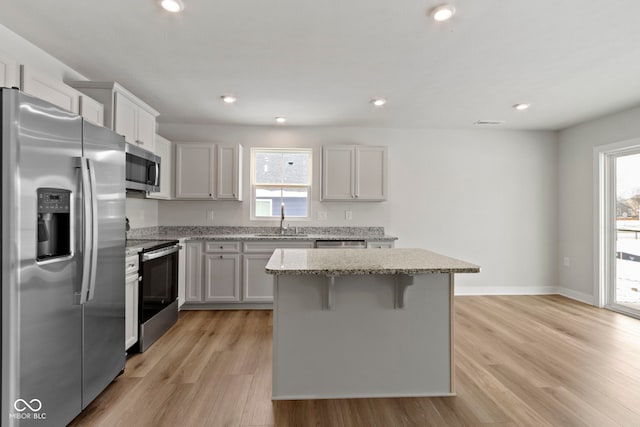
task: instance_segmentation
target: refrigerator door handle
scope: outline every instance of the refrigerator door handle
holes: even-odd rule
[[[93,300],[95,293],[97,261],[99,238],[98,240],[98,224],[97,201],[97,192],[96,185],[95,166],[93,160],[87,158],[87,168],[89,172],[89,176],[91,196],[91,243],[91,259],[90,272],[87,301]]]
[[[89,171],[85,157],[76,157],[76,167],[80,169],[81,173],[82,187],[83,222],[82,243],[83,250],[82,275],[79,305],[85,304],[87,300],[90,279],[91,249],[93,245],[91,240],[93,236],[90,229],[92,225],[92,220],[90,217],[92,213],[92,209],[90,193],[90,182]]]

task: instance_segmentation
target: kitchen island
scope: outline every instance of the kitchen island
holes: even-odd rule
[[[454,273],[478,273],[479,266],[421,249],[276,249],[266,267],[266,272],[274,275],[273,360],[272,399],[277,400],[331,398],[430,396],[455,396],[453,361],[454,303]]]

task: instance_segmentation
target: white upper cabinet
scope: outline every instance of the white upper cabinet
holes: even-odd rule
[[[20,84],[18,74],[18,69],[17,62],[12,58],[0,51],[0,87],[18,87]]]
[[[76,114],[79,114],[79,101],[80,93],[60,80],[55,79],[28,66],[21,65],[21,90],[28,94],[35,96]]]
[[[242,200],[242,145],[224,146],[217,146],[217,191],[216,198],[222,200]]]
[[[205,143],[178,143],[176,147],[176,199],[214,199],[215,181],[215,144]]]
[[[145,149],[153,152],[155,149],[156,119],[159,113],[119,84],[115,82],[73,81],[68,84],[100,102],[104,105],[104,125],[125,137],[126,142],[137,145]]]
[[[155,147],[156,127],[156,115],[139,106],[137,110],[137,130],[135,142],[139,145],[148,150],[153,151]]]
[[[355,196],[355,151],[354,146],[323,146],[322,169],[322,200],[352,200]]]
[[[134,143],[137,138],[137,109],[136,103],[122,93],[116,92],[114,95],[114,115],[115,113],[113,128],[115,132],[125,137],[125,142]]]
[[[220,146],[210,143],[176,143],[175,195],[176,199],[242,200],[241,190],[242,186],[242,145]]]
[[[387,196],[387,147],[381,146],[356,146],[355,154],[355,196],[357,200],[372,201],[379,201],[386,200]]]
[[[148,198],[163,199],[172,199],[174,191],[173,186],[173,147],[171,142],[159,135],[156,135],[155,140],[155,154],[161,158],[160,165],[160,191],[146,194]]]
[[[387,199],[387,147],[379,146],[341,145],[337,146],[323,146],[322,167],[322,200],[329,201],[351,200],[356,201],[382,201]]]
[[[102,126],[104,125],[104,106],[100,103],[96,101],[88,96],[84,95],[80,95],[79,106],[80,114],[88,121],[97,125]]]

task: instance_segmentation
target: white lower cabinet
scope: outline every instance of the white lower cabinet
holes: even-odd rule
[[[392,241],[367,241],[366,246],[367,249],[380,249],[393,248],[394,246],[394,242]]]
[[[139,285],[138,262],[138,254],[126,257],[125,297],[125,351],[138,341],[138,305]]]
[[[273,302],[273,275],[265,273],[265,268],[267,263],[276,248],[281,248],[296,249],[313,248],[316,244],[312,241],[249,241],[243,243],[243,301],[250,302],[258,302],[269,303]]]
[[[202,285],[203,281],[202,266],[202,242],[188,242],[185,246],[186,265],[185,268],[185,303],[202,302]]]
[[[186,266],[185,271],[186,307],[206,306],[204,304],[244,303],[251,304],[264,303],[268,304],[273,302],[273,276],[265,272],[265,267],[273,252],[277,248],[314,248],[314,241],[248,241],[244,242],[232,241],[207,241],[205,242],[188,242],[185,246]]]
[[[178,308],[182,307],[185,302],[186,288],[186,257],[187,259],[185,240],[181,238],[179,241],[183,248],[183,249],[179,251],[178,260]]]
[[[265,267],[272,253],[266,253],[262,254],[243,254],[243,300],[249,302],[273,302],[273,275],[265,273]]]
[[[236,302],[240,301],[240,270],[239,266],[240,262],[240,255],[236,254],[216,253],[204,254],[205,276],[204,282],[205,290],[204,302]]]

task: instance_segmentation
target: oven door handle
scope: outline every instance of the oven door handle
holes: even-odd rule
[[[142,258],[142,262],[148,261],[163,257],[165,256],[179,251],[183,247],[180,245],[177,245],[152,251],[145,253],[143,253]]]

